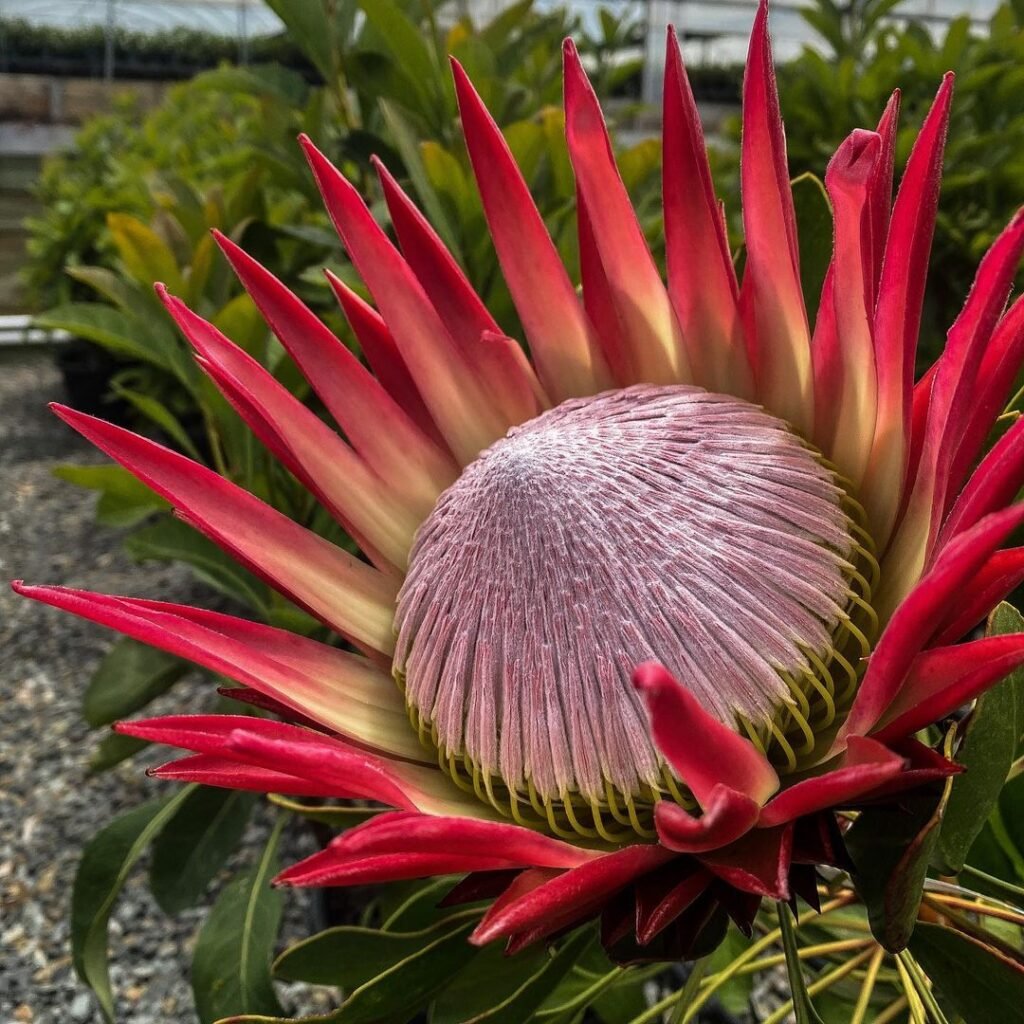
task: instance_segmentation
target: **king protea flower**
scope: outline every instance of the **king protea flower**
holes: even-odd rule
[[[621,182],[597,99],[571,41],[565,44],[565,125],[577,186],[582,295],[568,277],[503,137],[459,64],[453,66],[465,137],[492,236],[530,351],[502,332],[432,228],[383,167],[378,168],[398,246],[376,223],[356,190],[308,139],[301,140],[329,212],[376,308],[330,277],[369,370],[280,282],[227,238],[217,238],[240,280],[341,429],[328,426],[218,330],[159,289],[200,364],[257,435],[357,540],[366,558],[353,557],[209,470],[140,436],[65,408],[57,414],[177,508],[183,518],[350,643],[360,654],[223,614],[146,600],[19,584],[19,591],[231,676],[284,720],[230,715],[176,716],[119,724],[119,731],[193,752],[154,771],[160,777],[258,791],[372,801],[390,808],[280,875],[281,884],[331,886],[464,874],[452,901],[496,897],[472,936],[478,944],[504,937],[514,950],[601,915],[606,945],[628,957],[652,948],[694,953],[728,914],[748,925],[762,897],[814,896],[813,867],[842,857],[837,813],[950,774],[956,767],[912,737],[1024,663],[1024,634],[959,642],[1024,575],[1024,549],[998,550],[1024,518],[1024,505],[1009,505],[1024,482],[1024,421],[1018,420],[976,465],[1024,357],[1024,303],[1003,313],[1024,242],[1024,217],[1018,216],[989,251],[940,359],[915,387],[912,373],[953,80],[943,81],[891,203],[897,95],[875,131],[855,130],[834,155],[824,178],[834,211],[834,254],[812,334],[805,309],[783,135],[763,3],[754,26],[743,91],[742,194],[747,257],[738,286],[693,99],[675,39],[670,35],[664,101],[664,219],[668,284],[663,282]]]

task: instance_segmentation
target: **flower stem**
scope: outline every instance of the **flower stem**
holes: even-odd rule
[[[813,996],[825,990],[844,978],[862,964],[873,957],[876,951],[872,949],[867,949],[860,954],[826,974],[807,987],[807,994]],[[793,1009],[793,1000],[790,1000],[765,1020],[762,1024],[780,1024]]]
[[[690,972],[682,989],[679,993],[676,1005],[671,1016],[669,1024],[682,1024],[685,1013],[692,1002],[704,976],[709,968],[711,959],[710,955],[693,962]]]
[[[903,950],[897,956],[900,962],[903,963],[920,998],[924,1007],[934,1024],[950,1024],[935,998],[929,980],[909,950]]]
[[[961,874],[966,874],[976,878],[995,888],[998,888],[1010,894],[1020,897],[1024,897],[1024,887],[1018,886],[999,878],[986,873],[966,863],[961,870]]]
[[[908,998],[904,995],[898,998],[881,1012],[871,1024],[889,1024],[905,1010],[908,1008]]]
[[[863,984],[852,1016],[849,1024],[864,1024],[865,1019],[881,966],[885,956],[885,950],[878,946],[868,967],[867,975]]]

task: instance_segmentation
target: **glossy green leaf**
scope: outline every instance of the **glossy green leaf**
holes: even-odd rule
[[[72,956],[77,975],[95,992],[106,1021],[113,1022],[115,1018],[114,998],[110,983],[107,951],[108,923],[114,904],[134,865],[150,843],[172,817],[187,798],[193,787],[184,787],[169,799],[146,803],[117,818],[101,830],[86,846],[79,862],[72,893],[71,924]]]
[[[388,932],[377,929],[353,926],[341,926],[328,929],[295,944],[280,955],[274,963],[274,976],[284,979],[323,985],[332,985],[351,990],[370,984],[454,930],[462,930],[477,919],[478,914],[461,911],[449,915],[428,928],[413,932]]]
[[[910,950],[940,992],[967,1024],[1022,1024],[1024,1020],[1024,966],[979,941],[950,928],[932,924],[919,924],[910,942]]]
[[[807,309],[808,321],[812,328],[816,320],[824,279],[832,257],[833,231],[831,206],[821,180],[813,174],[806,173],[794,179],[791,185],[795,210],[800,257],[800,272],[802,289]]]
[[[167,518],[128,537],[125,542],[125,548],[132,557],[140,561],[151,559],[163,561],[178,561],[186,563],[197,577],[222,593],[237,600],[262,613],[267,608],[269,599],[266,586],[236,563],[218,547],[186,524],[176,519]]]
[[[512,996],[542,968],[549,958],[542,947],[526,950],[512,958],[507,957],[500,942],[483,948],[475,959],[455,975],[449,986],[435,999],[430,1020],[431,1024],[459,1024],[489,1010]]]
[[[202,1024],[210,1024],[230,1014],[277,1014],[282,1012],[272,985],[270,966],[283,906],[283,895],[270,884],[278,869],[278,846],[285,819],[282,815],[255,865],[226,887],[215,903],[198,937],[192,965],[192,984],[197,1013]]]
[[[937,840],[947,787],[931,786],[904,796],[899,803],[888,803],[864,809],[845,836],[845,843],[854,863],[853,877],[857,891],[867,906],[872,933],[888,952],[897,952],[905,948],[915,925],[929,862]]]
[[[936,858],[946,874],[960,871],[971,847],[997,803],[1015,754],[1020,732],[1020,719],[1024,712],[1024,669],[1019,669],[979,698],[969,717],[962,726],[962,740],[955,759],[967,770],[953,781],[936,849]],[[1024,617],[1012,606],[1004,602],[993,613],[989,620],[988,635],[1024,632]]]
[[[354,5],[350,3],[336,3],[325,0],[266,0],[267,4],[284,23],[290,35],[309,58],[328,82],[332,82],[338,73],[336,58],[340,44],[345,40],[350,30],[355,11]]]
[[[209,885],[239,843],[246,829],[256,798],[252,793],[205,787],[200,787],[191,794],[173,818],[170,827],[164,830],[155,842],[150,870],[150,889],[162,909],[169,914],[175,914],[198,903]]]
[[[110,724],[139,710],[165,691],[190,669],[187,663],[169,654],[124,637],[114,643],[90,679],[83,701],[83,713],[87,722],[94,728]]]

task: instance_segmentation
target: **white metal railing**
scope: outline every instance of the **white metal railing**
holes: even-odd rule
[[[59,343],[69,340],[71,336],[66,331],[50,330],[34,326],[31,315],[0,315],[0,348]]]

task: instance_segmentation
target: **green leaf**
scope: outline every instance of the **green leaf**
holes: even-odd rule
[[[809,323],[813,331],[825,276],[832,257],[833,227],[831,207],[823,184],[814,174],[806,173],[794,179],[791,185],[795,210],[799,248],[801,284],[805,301]]]
[[[968,852],[997,803],[1014,758],[1020,731],[1020,718],[1024,711],[1024,669],[1018,669],[979,698],[970,716],[962,727],[963,737],[956,759],[967,770],[953,780],[936,850],[936,857],[946,873],[955,873],[963,867]],[[988,636],[1024,632],[1024,617],[1011,605],[1004,601],[990,616],[987,632]]]
[[[277,870],[279,839],[286,819],[282,814],[256,864],[227,886],[215,903],[198,937],[192,965],[192,986],[198,1015],[202,1024],[210,1024],[230,1014],[277,1014],[282,1012],[271,981],[270,963],[282,912],[283,896],[269,884]]]
[[[218,547],[186,524],[175,519],[167,518],[128,537],[124,545],[130,556],[140,561],[150,559],[185,562],[197,577],[222,593],[240,601],[262,614],[266,612],[269,601],[266,586],[231,559]]]
[[[394,143],[400,154],[430,221],[457,260],[461,258],[457,236],[443,203],[432,185],[420,151],[420,146],[408,122],[395,105],[383,99],[378,102],[380,110],[388,126]]]
[[[169,372],[174,372],[176,356],[172,349],[177,343],[173,335],[155,319],[147,324],[111,306],[98,303],[78,303],[72,302],[56,307],[37,316],[34,322],[41,327],[54,330],[65,330],[73,335],[99,344],[116,355],[147,362]]]
[[[776,906],[783,944],[796,1024],[823,1024],[810,999],[798,953],[798,946],[790,908],[780,901]]]
[[[367,22],[374,27],[393,57],[397,65],[405,71],[420,97],[436,105],[440,94],[440,84],[439,69],[432,53],[419,29],[392,0],[358,0]]]
[[[461,932],[479,916],[474,912],[470,921],[465,910],[446,917],[425,929],[411,932],[390,932],[358,926],[341,926],[325,930],[292,946],[279,956],[274,965],[274,975],[282,979],[324,985],[334,985],[346,989],[358,989],[371,983],[455,930]]]
[[[539,962],[539,969],[535,970],[518,985],[515,990],[499,999],[494,998],[499,993],[492,990],[488,993],[490,1006],[486,1009],[463,1018],[467,1024],[515,1024],[532,1019],[534,1013],[563,980],[594,940],[594,935],[590,929],[585,928],[575,932],[552,956],[544,952]],[[472,971],[472,964],[467,970]]]
[[[318,965],[319,976],[371,977],[357,986],[335,1012],[316,1021],[340,1021],[344,1024],[388,1024],[409,1019],[450,983],[454,974],[478,954],[478,950],[466,940],[478,919],[478,914],[463,911],[422,932],[405,933],[375,932],[369,929],[331,929],[336,935],[318,949],[317,956],[331,953],[326,947],[331,944],[347,958],[340,973],[330,970],[341,966],[322,963]],[[324,933],[298,945],[306,948],[300,955],[309,961],[308,943],[331,933]],[[349,935],[342,941],[337,932],[362,932],[361,936]],[[288,950],[278,961],[278,968],[293,950]]]
[[[346,41],[356,10],[351,3],[328,3],[323,0],[266,0],[267,4],[284,23],[290,36],[330,84],[337,75],[336,56],[342,43]]]
[[[867,906],[872,933],[887,951],[895,953],[905,948],[915,925],[930,858],[938,836],[948,785],[924,788],[903,798],[899,804],[886,804],[868,808],[862,812],[846,834],[845,843],[854,863],[853,879],[858,893]]]
[[[174,815],[194,787],[185,787],[169,799],[147,803],[119,817],[102,829],[86,846],[79,863],[73,887],[71,917],[72,957],[76,973],[95,993],[106,1020],[112,1023],[115,1019],[113,994],[110,984],[107,954],[108,921],[115,902],[133,866],[153,839]]]
[[[938,989],[967,1024],[1021,1024],[1024,1020],[1024,967],[981,942],[950,928],[932,924],[919,924],[910,942],[911,951]]]
[[[135,712],[163,693],[189,670],[190,666],[176,657],[128,638],[124,638],[115,642],[101,662],[89,682],[83,701],[83,713],[88,724],[94,728],[110,724]]]
[[[198,903],[210,883],[240,842],[252,812],[256,797],[247,792],[201,787],[192,793],[172,820],[172,827],[164,830],[155,842],[150,871],[150,889],[162,909],[169,914],[175,914]]]
[[[142,392],[131,389],[115,382],[111,386],[115,394],[129,403],[153,423],[157,425],[180,450],[198,462],[204,462],[203,458],[180,422],[166,406],[155,398]]]
[[[112,212],[107,215],[107,228],[123,265],[131,277],[142,285],[148,287],[158,282],[163,282],[172,293],[179,294],[184,291],[184,285],[174,254],[161,237],[151,228],[137,218],[125,213]]]
[[[125,760],[133,756],[149,745],[149,741],[116,733],[110,733],[102,739],[91,756],[88,767],[89,774],[99,774],[106,771]]]
[[[158,509],[167,508],[167,502],[121,466],[113,464],[82,466],[70,464],[62,464],[53,468],[52,473],[58,478],[78,486],[99,491],[100,495],[96,510],[97,521],[103,525],[122,527],[135,525]]]

